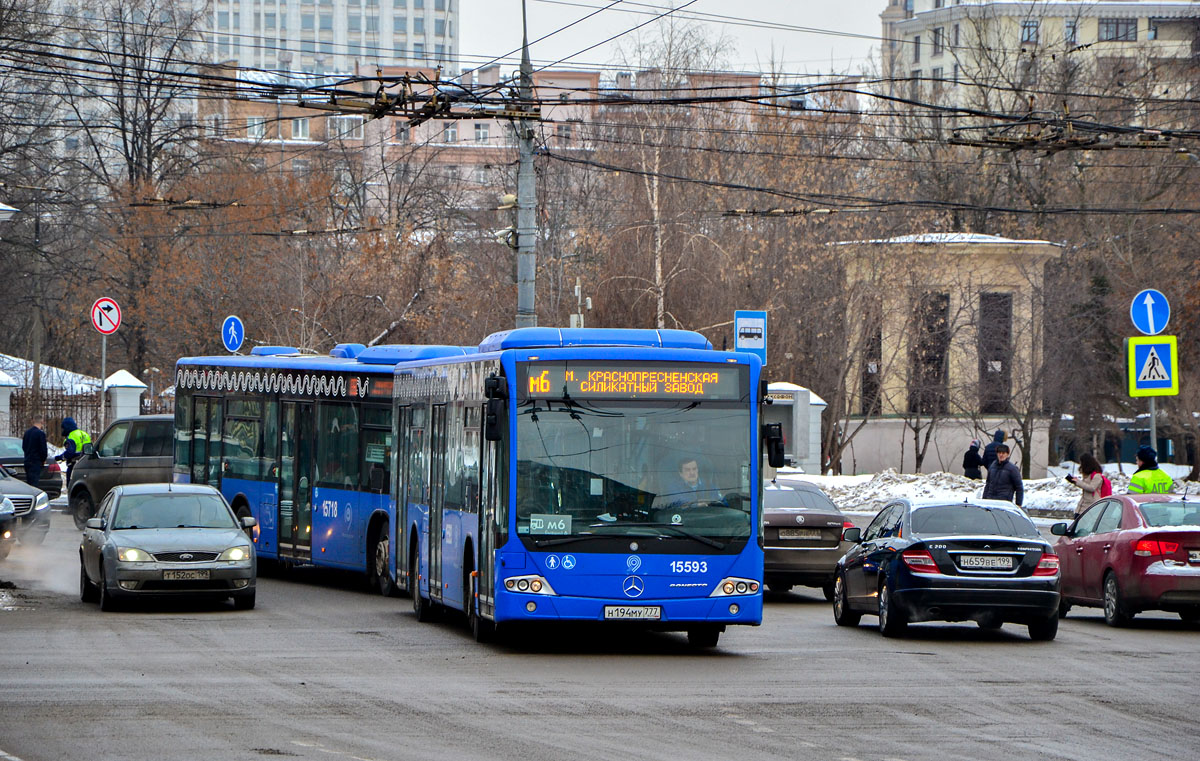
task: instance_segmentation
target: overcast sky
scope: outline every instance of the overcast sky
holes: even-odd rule
[[[630,33],[578,55],[583,50],[645,22],[674,4],[680,16],[701,22],[715,36],[723,33],[733,39],[734,49],[727,68],[738,71],[766,71],[771,61],[782,62],[774,68],[796,73],[857,72],[878,47],[879,15],[887,0],[838,0],[832,3],[815,0],[697,0],[687,5],[688,0],[625,0],[539,42],[533,42],[610,4],[614,0],[527,0],[531,54],[535,67],[567,58],[574,68],[600,67],[613,62],[618,41],[631,39]],[[463,69],[476,67],[521,47],[521,0],[460,0],[460,51]]]

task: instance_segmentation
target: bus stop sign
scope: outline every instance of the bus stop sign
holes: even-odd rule
[[[736,310],[734,324],[735,330],[735,351],[756,354],[765,366],[767,357],[767,338],[766,331],[767,313],[763,311]]]

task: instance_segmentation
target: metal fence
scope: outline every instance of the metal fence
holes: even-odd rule
[[[77,426],[94,437],[99,436],[100,410],[100,400],[97,394],[73,394],[57,389],[42,389],[36,404],[31,389],[21,388],[13,392],[10,402],[9,435],[21,437],[29,427],[35,415],[41,415],[45,420],[45,429],[49,442],[62,446],[61,423],[65,417],[74,417]],[[106,411],[106,420],[112,419],[110,406]]]

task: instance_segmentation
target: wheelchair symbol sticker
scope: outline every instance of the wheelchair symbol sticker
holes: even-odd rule
[[[573,555],[565,555],[562,559],[562,567],[566,570],[570,570],[574,568],[576,564],[576,560]]]

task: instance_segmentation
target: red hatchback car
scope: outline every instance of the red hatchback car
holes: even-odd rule
[[[1098,501],[1072,523],[1056,523],[1050,531],[1060,537],[1055,547],[1060,560],[1061,586],[1060,618],[1073,605],[1103,607],[1106,623],[1121,627],[1139,612],[1154,609],[1176,612],[1188,623],[1200,623],[1200,501],[1187,501],[1181,494],[1115,495]]]

